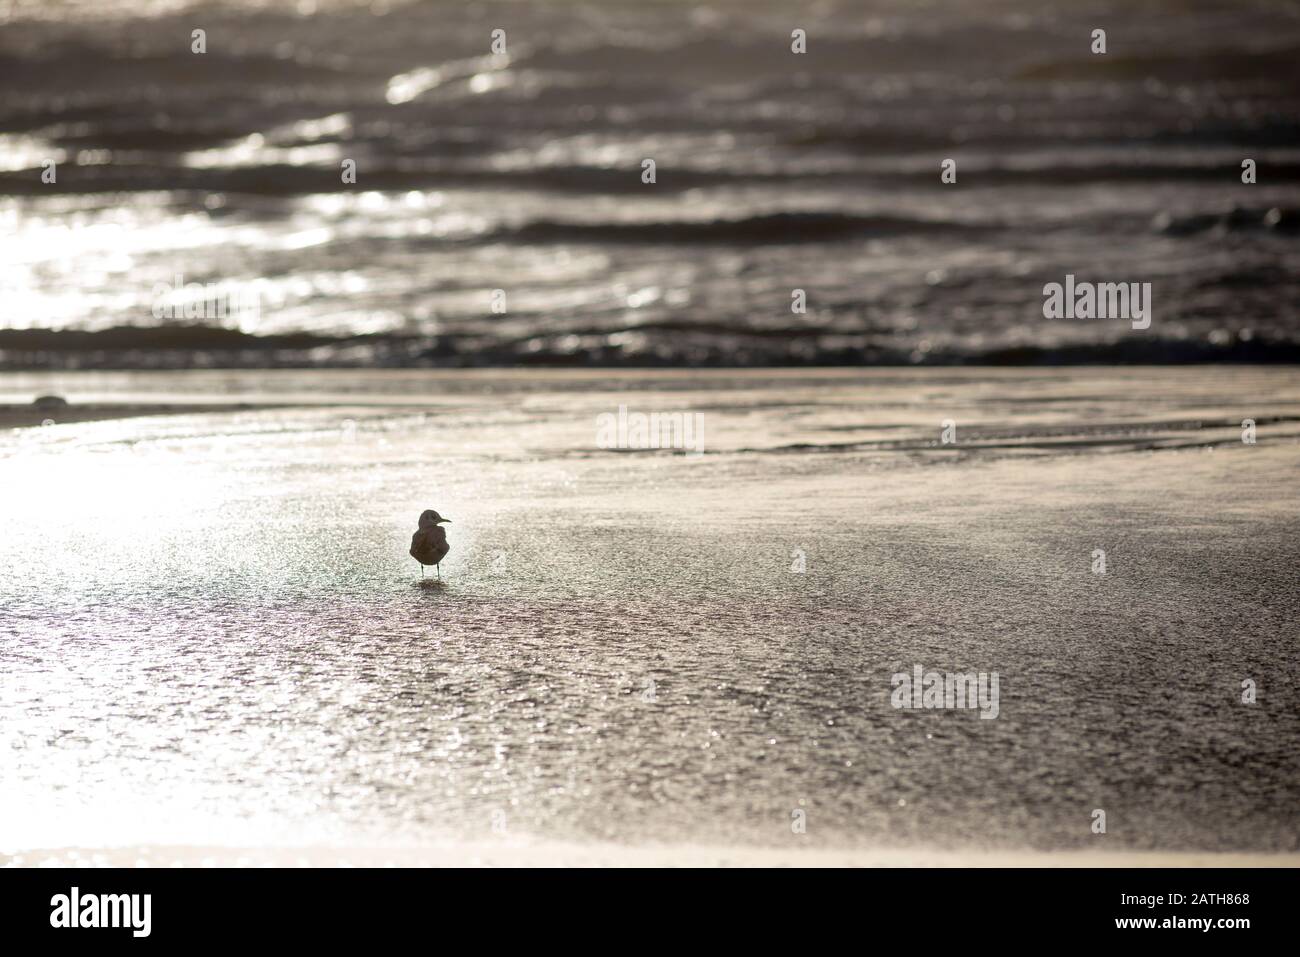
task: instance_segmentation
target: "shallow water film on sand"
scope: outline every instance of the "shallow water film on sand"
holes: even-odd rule
[[[248,409],[62,424],[1,432],[0,725],[0,852],[60,847],[599,847],[628,850],[700,846],[851,855],[876,851],[1300,851],[1297,668],[1300,388],[1294,369],[1242,369],[890,370],[849,373],[330,373],[4,376],[3,398],[55,391],[77,402],[247,402]],[[702,414],[704,450],[600,447],[600,421],[620,411]],[[451,522],[441,582],[425,580],[407,550],[419,511],[434,504]],[[972,676],[969,701],[949,681]]]

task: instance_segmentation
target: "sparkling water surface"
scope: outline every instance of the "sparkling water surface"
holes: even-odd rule
[[[1300,194],[1300,18],[1274,2],[1046,4],[1033,0],[820,2],[803,8],[781,0],[631,3],[292,2],[10,3],[0,5],[0,236],[3,367],[170,366],[249,365],[776,364],[1122,361],[1297,357]],[[1138,335],[1123,322],[1045,322],[1042,288],[1071,274],[1088,281],[1153,283],[1156,322]],[[171,354],[114,330],[172,325],[155,310],[170,305],[190,320]],[[203,311],[199,286],[255,298],[259,310]],[[1091,32],[1108,29],[1108,53],[1091,53]],[[794,28],[808,31],[807,54],[789,51]],[[207,54],[190,52],[193,29],[207,30]],[[495,29],[505,30],[507,54],[489,54]],[[808,311],[791,313],[792,289],[806,291]],[[57,183],[40,182],[45,160],[59,162]],[[944,160],[957,162],[957,183],[939,181]],[[1241,182],[1244,158],[1258,164],[1255,184]],[[646,158],[658,164],[653,186],[640,179]],[[344,160],[356,163],[356,183],[342,182]],[[268,344],[266,337],[307,335],[316,339]]]

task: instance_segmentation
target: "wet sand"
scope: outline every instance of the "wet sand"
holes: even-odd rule
[[[0,429],[37,427],[148,416],[192,414],[216,412],[250,411],[258,406],[242,404],[178,404],[101,403],[87,404],[79,403],[51,409],[41,409],[30,403],[0,403]]]
[[[1300,564],[1300,378],[1294,368],[903,370],[825,373],[293,375],[0,380],[0,390],[141,397],[292,402],[295,407],[72,424],[0,434],[4,473],[0,651],[6,682],[0,702],[0,853],[73,848],[194,861],[195,855],[407,856],[431,861],[740,863],[1213,862],[1273,863],[1300,852],[1295,568]],[[999,714],[894,708],[890,676],[915,667],[1001,674]],[[704,415],[704,455],[598,448],[596,421],[621,406]],[[452,517],[443,583],[422,583],[406,548],[421,508]],[[1256,444],[1241,441],[1244,417],[1257,422]],[[1107,833],[1091,830],[1095,810],[1106,810]],[[1240,701],[1246,678],[1259,697]]]

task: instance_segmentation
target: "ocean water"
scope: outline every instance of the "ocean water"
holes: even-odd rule
[[[1036,0],[817,2],[396,2],[94,2],[8,0],[0,5],[0,363],[8,368],[256,365],[733,364],[1296,360],[1300,12],[1292,2],[1041,3]],[[1152,283],[1155,321],[1145,332],[1116,321],[1045,321],[1041,288],[1069,274],[1093,281]],[[940,184],[940,162],[957,160],[958,184]],[[1107,29],[1108,53],[1089,52],[1093,29]],[[808,31],[808,53],[789,51],[794,28]],[[207,54],[189,51],[193,29],[207,30]],[[1258,183],[1242,185],[1242,159],[1258,163]],[[56,184],[39,181],[45,159],[58,161]],[[791,313],[793,289],[807,292],[807,313]],[[341,183],[343,161],[356,161],[357,184]],[[489,51],[494,29],[505,30],[506,54]],[[640,181],[645,158],[656,160],[656,184]],[[159,304],[180,308],[180,318],[157,318]],[[221,309],[238,295],[257,308]],[[184,286],[213,284],[211,297]]]
[[[77,399],[247,399],[280,407],[10,430],[0,435],[0,675],[0,854],[61,847],[386,847],[483,846],[718,847],[798,850],[1300,851],[1300,676],[1297,672],[1300,388],[1294,369],[1224,369],[924,370],[686,373],[281,372],[2,376],[0,394],[60,391]],[[999,715],[892,707],[892,675],[915,668],[1000,674]],[[704,454],[599,449],[597,418],[623,404],[635,411],[685,411],[703,416]],[[406,551],[419,511],[430,506],[452,519],[441,583],[424,581]],[[1240,419],[1255,417],[1258,443],[1242,443]],[[957,444],[940,443],[942,420],[955,420]],[[1107,811],[1107,834],[1092,834],[1093,810]],[[1244,679],[1256,684],[1257,703],[1240,702]],[[806,812],[806,834],[791,832],[793,812]],[[1094,574],[1095,549],[1106,550],[1106,574]]]

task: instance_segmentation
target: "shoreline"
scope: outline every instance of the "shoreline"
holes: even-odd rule
[[[261,336],[216,324],[121,325],[103,329],[0,329],[0,372],[34,372],[232,369],[247,371],[297,369],[424,369],[597,368],[613,372],[631,365],[653,368],[763,369],[776,368],[945,368],[979,366],[1010,368],[1055,368],[1098,365],[1292,364],[1300,361],[1300,343],[1289,335],[1233,337],[1226,341],[1130,332],[1116,340],[1068,339],[1031,345],[1004,340],[969,349],[958,342],[934,343],[920,356],[910,344],[852,331],[810,328],[796,323],[776,330],[665,319],[599,330],[603,345],[574,346],[564,334],[537,327],[523,340],[494,340],[481,335],[444,335],[396,330],[368,333],[291,330]],[[611,338],[630,333],[651,338],[650,346],[613,345]],[[680,349],[678,342],[695,341],[697,348]],[[195,354],[204,356],[196,368]]]

